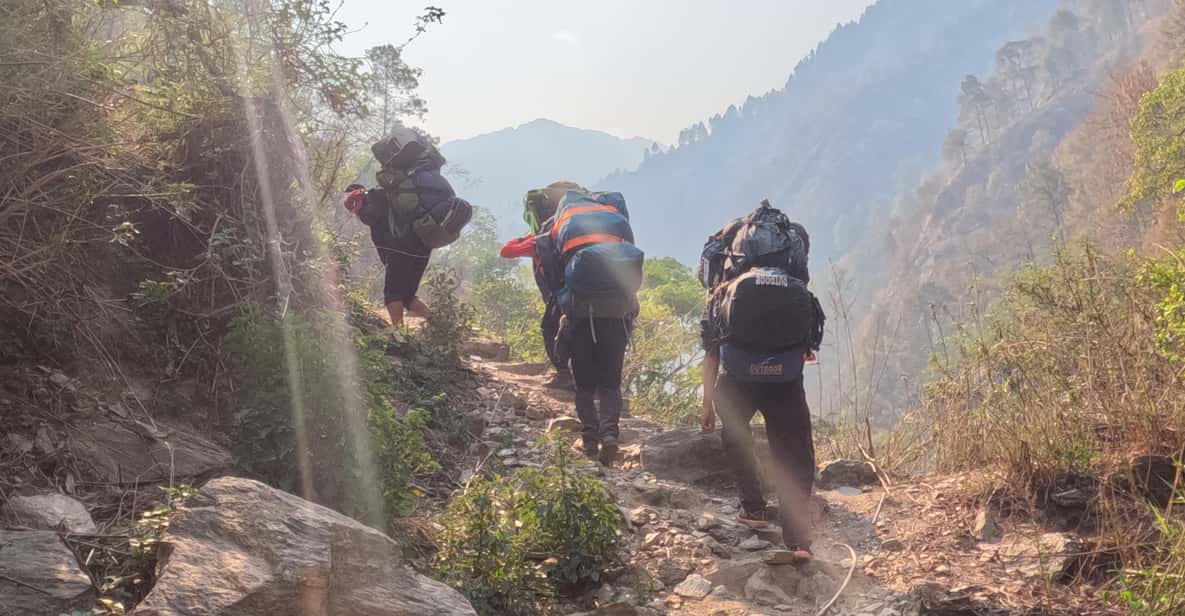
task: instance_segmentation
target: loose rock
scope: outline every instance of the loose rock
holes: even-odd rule
[[[503,343],[495,341],[477,338],[470,338],[463,343],[461,350],[464,354],[479,357],[488,361],[504,362],[510,360],[510,351],[509,346]]]
[[[106,418],[86,423],[86,428],[72,427],[67,449],[80,464],[86,477],[95,481],[114,482],[134,480],[147,483],[212,476],[228,468],[232,461],[230,453],[209,440],[191,433],[182,427],[158,419],[151,434],[141,427],[143,423],[113,418]]]
[[[756,536],[752,536],[742,541],[738,547],[741,549],[749,551],[757,551],[766,549],[772,546],[770,542]]]
[[[673,481],[695,485],[712,485],[731,482],[730,464],[726,456],[718,433],[704,434],[697,428],[681,428],[664,431],[647,439],[642,443],[641,458],[642,468],[659,477]],[[763,467],[769,459],[768,444],[759,426],[754,426],[755,450]]]
[[[998,522],[998,514],[990,505],[986,505],[977,513],[972,532],[976,539],[985,543],[995,543],[999,542],[1003,534]]]
[[[31,616],[52,616],[90,608],[94,602],[93,588],[89,577],[79,567],[74,555],[63,543],[54,531],[16,531],[0,530],[0,614]]]
[[[674,592],[678,595],[685,598],[700,600],[707,596],[712,591],[713,587],[711,582],[698,574],[692,574],[674,588]]]
[[[826,490],[838,488],[842,486],[860,487],[879,483],[879,479],[873,468],[863,461],[847,459],[840,459],[825,464],[818,474],[817,488]]]
[[[769,606],[793,603],[794,599],[784,590],[779,586],[770,569],[764,567],[747,580],[744,589],[744,596],[751,602]]]
[[[28,496],[12,496],[3,507],[3,513],[15,524],[37,530],[56,530],[60,528],[74,534],[97,534],[96,525],[87,510],[79,501],[62,494],[43,494]]]
[[[579,419],[571,416],[563,416],[551,419],[547,428],[547,432],[552,432],[562,430],[566,430],[578,435],[581,431],[583,426]]]

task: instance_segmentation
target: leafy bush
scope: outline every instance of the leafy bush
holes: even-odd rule
[[[1158,351],[1169,360],[1179,364],[1185,362],[1185,251],[1179,251],[1172,254],[1170,260],[1150,261],[1146,263],[1140,273],[1140,281],[1162,293],[1154,308],[1157,327],[1155,334]]]
[[[1142,97],[1139,110],[1132,122],[1132,138],[1136,146],[1136,158],[1133,173],[1128,183],[1129,194],[1124,202],[1125,206],[1132,207],[1144,202],[1158,203],[1172,193],[1177,181],[1185,171],[1185,142],[1180,138],[1185,129],[1185,67],[1165,74],[1157,87]],[[1185,207],[1178,207],[1178,217],[1185,221]]]
[[[527,468],[516,473],[515,477],[527,497],[518,500],[517,517],[530,551],[544,553],[557,560],[548,570],[547,575],[556,589],[562,592],[570,592],[591,584],[599,584],[603,571],[617,559],[620,536],[620,514],[610,494],[599,481],[574,473],[566,440],[553,435],[546,441],[551,457],[550,464],[541,469]]]
[[[547,360],[539,325],[544,311],[544,306],[541,296],[532,283],[528,283],[516,276],[508,275],[503,277],[484,280],[473,285],[470,300],[477,309],[478,315],[477,323],[481,329],[507,344],[514,358],[523,361],[543,362]]]
[[[440,577],[467,595],[482,614],[520,614],[532,612],[540,597],[550,592],[571,593],[599,583],[605,570],[618,559],[620,514],[608,491],[596,480],[574,473],[569,452],[560,438],[552,438],[545,442],[551,453],[550,463],[541,469],[522,468],[509,478],[475,479],[467,489],[451,501],[441,523],[445,526],[436,569]],[[529,562],[530,557],[546,559],[542,565]]]
[[[437,365],[444,369],[453,369],[460,365],[460,348],[471,332],[474,315],[472,307],[461,302],[458,296],[459,280],[452,271],[437,268],[429,272],[424,284],[430,311],[430,315],[425,326],[417,337],[422,350]]]
[[[515,521],[517,509],[516,501],[521,495],[510,479],[498,477],[489,480],[477,476],[461,494],[453,499],[441,520],[444,530],[441,536],[436,568],[437,575],[464,594],[482,615],[506,614],[510,616],[535,612],[539,596],[547,591],[538,568],[527,560]]]

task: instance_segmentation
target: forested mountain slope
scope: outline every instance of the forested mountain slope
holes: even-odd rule
[[[1045,27],[1031,37],[1010,41],[997,50],[995,68],[982,78],[966,75],[961,84],[959,117],[944,142],[945,161],[916,190],[901,196],[902,207],[875,236],[848,258],[850,264],[872,263],[874,257],[889,266],[872,300],[863,310],[864,361],[889,366],[885,384],[919,377],[932,353],[942,353],[943,340],[958,324],[972,321],[996,299],[1002,277],[1049,258],[1055,250],[1083,237],[1112,251],[1141,246],[1156,223],[1149,210],[1118,211],[1133,156],[1129,122],[1142,94],[1156,85],[1155,73],[1145,60],[1154,60],[1159,21],[1169,2],[1064,2]]]
[[[631,169],[637,166],[651,142],[641,138],[622,139],[603,132],[570,127],[547,119],[537,119],[526,124],[444,144],[441,150],[449,161],[448,175],[471,201],[494,213],[498,220],[500,236],[512,236],[521,232],[521,199],[526,190],[565,178],[587,185],[609,173],[622,169]]]
[[[949,2],[938,0],[908,0],[873,4],[858,22],[841,26],[809,57],[799,63],[784,88],[749,100],[686,131],[678,148],[649,158],[635,171],[610,175],[600,184],[629,194],[638,234],[650,254],[675,256],[689,263],[698,257],[699,241],[726,218],[745,212],[765,196],[806,224],[812,233],[812,251],[816,264],[845,255],[866,232],[870,214],[888,208],[893,195],[939,159],[943,136],[958,116],[958,85],[965,74],[986,71],[998,46],[1048,18],[1056,4],[1051,0],[1021,0]]]

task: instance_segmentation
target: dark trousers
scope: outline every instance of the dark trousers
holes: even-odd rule
[[[567,332],[570,337],[570,365],[576,390],[575,403],[577,414],[583,425],[582,436],[585,441],[599,441],[609,437],[617,438],[619,434],[619,423],[623,405],[621,387],[624,356],[628,343],[629,333],[624,319],[601,318],[589,319],[574,319]],[[596,402],[599,398],[599,412]]]
[[[569,368],[566,362],[561,360],[556,351],[556,340],[559,330],[559,323],[562,313],[556,302],[553,300],[547,303],[542,317],[540,326],[546,352],[549,360],[559,373],[568,372]]]
[[[810,547],[811,539],[811,524],[809,504],[815,473],[815,464],[810,415],[802,378],[790,383],[740,383],[725,373],[717,381],[715,407],[723,425],[722,437],[726,455],[730,459],[736,476],[742,506],[749,511],[761,510],[766,504],[758,472],[750,421],[759,410],[764,418],[773,465],[769,473],[779,499],[779,511],[784,543],[788,546]]]

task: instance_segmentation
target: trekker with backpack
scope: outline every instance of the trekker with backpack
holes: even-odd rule
[[[581,448],[585,455],[606,465],[612,464],[618,451],[619,423],[624,404],[621,391],[624,357],[638,308],[637,293],[641,286],[644,253],[636,247],[625,201],[620,193],[610,192],[591,193],[583,190],[570,189],[565,191],[549,224],[542,225],[540,234],[521,238],[521,254],[536,257],[546,286],[555,290],[553,299],[560,312],[559,330],[555,338],[546,341],[553,349],[557,361],[570,367],[575,387],[575,408],[582,425]]]
[[[556,355],[554,342],[559,332],[559,324],[562,314],[555,297],[562,281],[550,280],[544,272],[538,255],[535,250],[535,236],[550,231],[554,215],[560,201],[568,190],[587,191],[576,183],[568,181],[557,181],[541,189],[533,189],[527,192],[523,201],[524,208],[523,217],[529,228],[529,232],[506,243],[500,250],[500,257],[507,258],[531,257],[535,281],[544,303],[544,312],[541,320],[540,327],[548,359],[556,370],[555,375],[543,386],[558,389],[571,387],[573,382],[568,364]]]
[[[401,327],[405,311],[426,319],[430,310],[417,294],[433,249],[445,246],[459,238],[461,230],[472,218],[472,205],[457,196],[440,172],[445,160],[427,137],[405,127],[396,127],[390,135],[372,146],[372,153],[382,166],[376,177],[380,187],[368,190],[356,183],[348,187],[344,206],[370,228],[371,237],[385,269],[384,302],[393,326]]]
[[[807,288],[809,240],[806,230],[764,201],[757,211],[731,222],[707,240],[700,266],[700,279],[710,292],[701,326],[704,351],[702,431],[714,432],[716,414],[723,423],[722,442],[737,479],[741,507],[737,521],[754,528],[767,527],[774,518],[780,519],[786,551],[777,553],[768,561],[772,564],[788,564],[811,559],[811,521],[808,507],[814,481],[815,467],[810,415],[804,388],[803,365],[821,345],[825,316],[818,301]],[[758,411],[764,418],[773,465],[770,474],[780,503],[776,512],[767,506],[755,459],[750,421]]]

